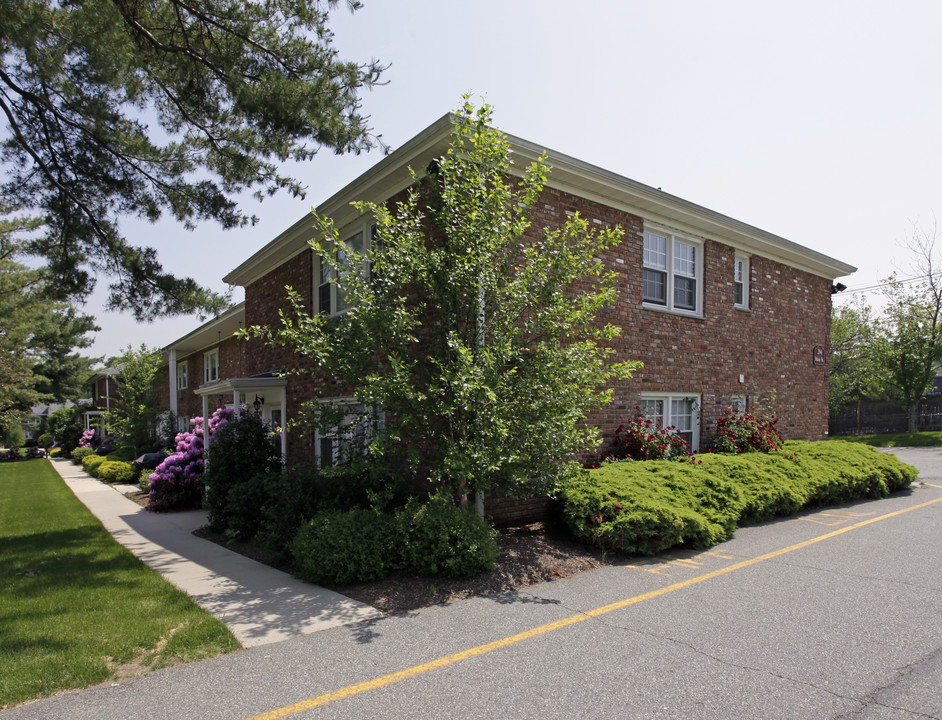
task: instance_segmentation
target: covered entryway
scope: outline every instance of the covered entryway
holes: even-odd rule
[[[270,373],[264,373],[259,375],[241,378],[224,379],[201,385],[194,391],[202,400],[202,417],[207,419],[218,406],[258,413],[262,420],[279,429],[281,452],[283,461],[287,461],[287,439],[284,425],[287,420],[286,377]],[[209,437],[204,436],[206,461],[212,454],[209,448]]]

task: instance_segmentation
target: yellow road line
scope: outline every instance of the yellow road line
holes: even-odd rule
[[[244,720],[278,720],[346,698],[402,681],[421,674],[475,657],[593,618],[680,590],[691,586],[812,545],[865,526],[940,502],[942,497],[854,524],[796,544],[752,558],[652,591],[575,615],[457,653],[370,680],[247,718]]]
[[[942,489],[942,486],[936,485],[929,483],[922,483],[925,485],[937,488]]]

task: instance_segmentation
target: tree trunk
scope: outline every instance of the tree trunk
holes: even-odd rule
[[[911,433],[917,433],[917,418],[920,401],[917,400],[909,405],[909,414],[908,431]]]

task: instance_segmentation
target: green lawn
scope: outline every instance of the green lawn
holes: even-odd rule
[[[877,447],[913,447],[942,446],[942,432],[920,432],[916,433],[892,433],[846,436],[833,436],[829,439],[861,443]]]
[[[120,546],[72,493],[46,459],[0,463],[0,709],[65,689],[82,687],[115,678],[233,651],[241,646],[224,625],[202,610],[188,597]]]

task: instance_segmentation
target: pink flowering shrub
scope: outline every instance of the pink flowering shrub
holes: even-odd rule
[[[617,429],[610,448],[602,457],[602,461],[672,459],[684,461],[690,461],[694,458],[689,445],[681,435],[676,432],[673,426],[665,427],[641,414],[638,407],[638,415]]]
[[[204,439],[203,418],[195,417],[190,420],[191,431],[176,434],[176,448],[154,471],[149,477],[149,508],[158,511],[165,511],[200,506],[203,497]],[[209,421],[209,432],[210,442],[219,429],[226,426],[233,415],[233,410],[220,408],[214,412]]]
[[[752,414],[729,410],[718,420],[713,442],[713,451],[719,453],[770,452],[778,451],[783,446],[783,437],[775,427],[779,419],[773,415],[759,416]]]
[[[87,447],[94,448],[101,444],[96,429],[88,429],[83,432],[78,444],[79,447]]]

